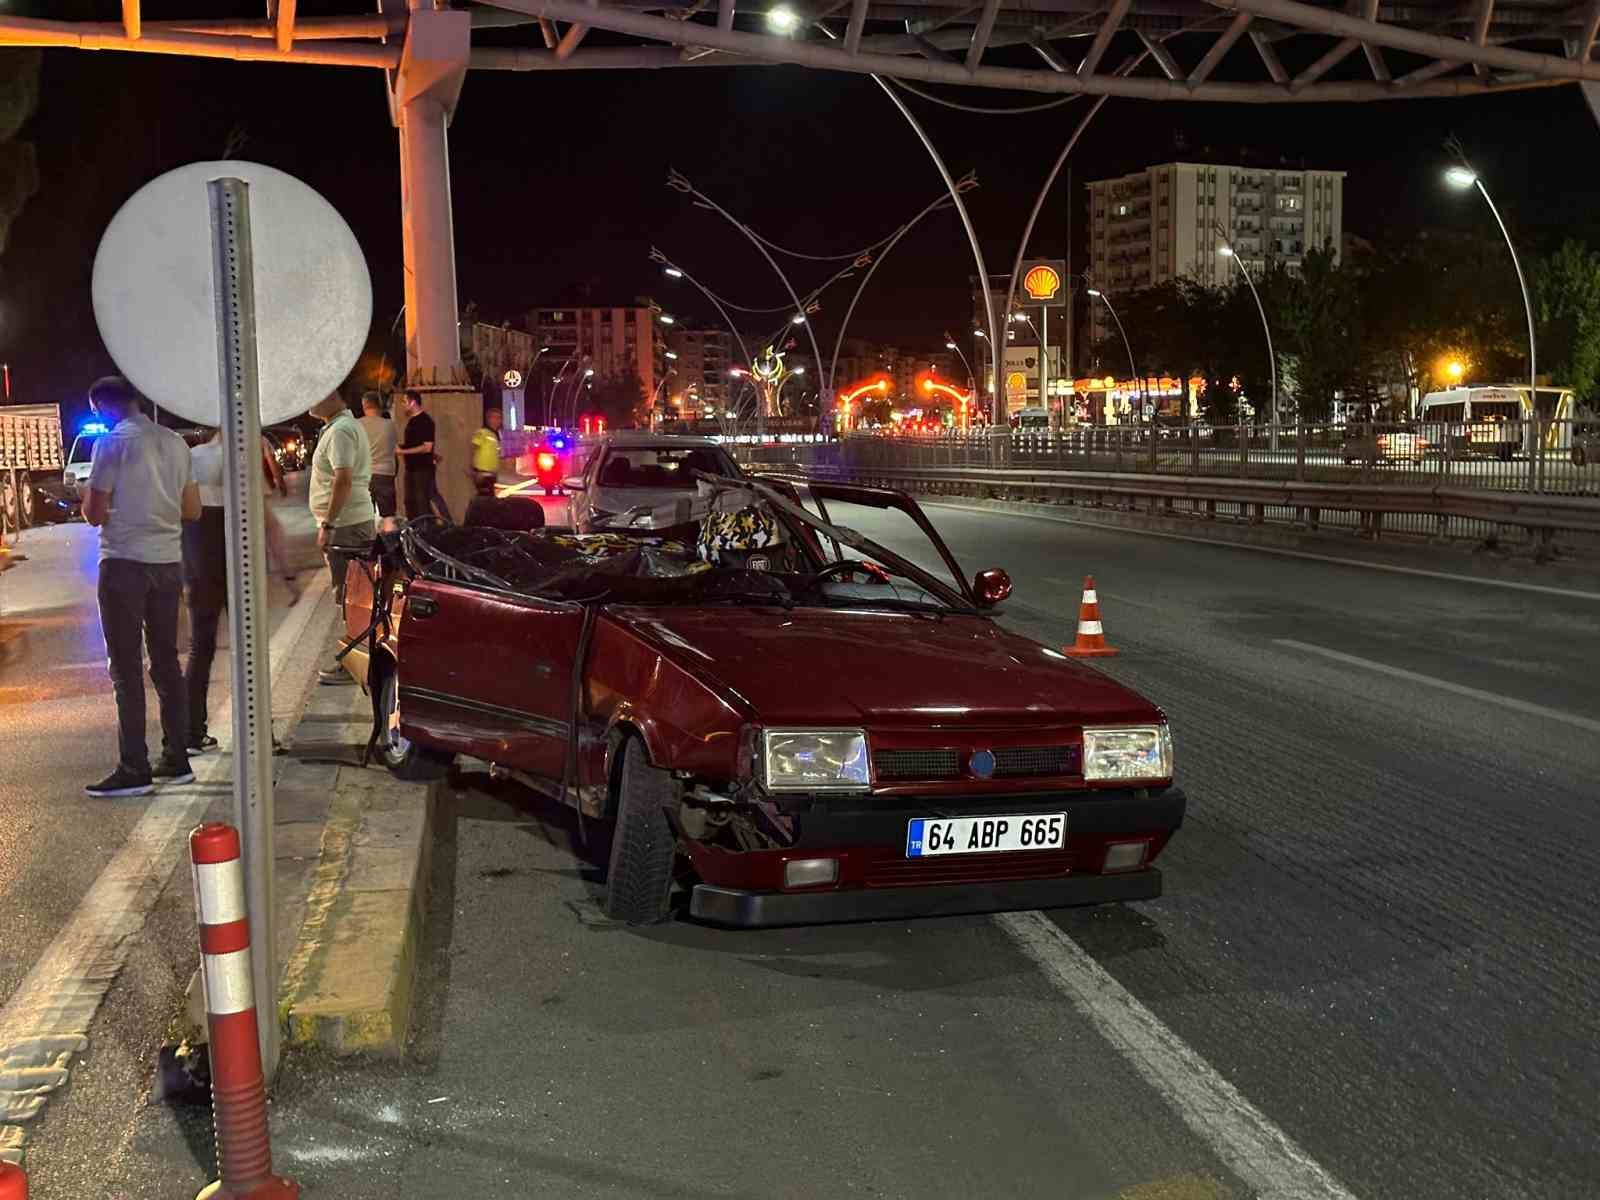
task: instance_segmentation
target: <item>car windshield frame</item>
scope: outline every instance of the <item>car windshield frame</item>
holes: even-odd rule
[[[698,451],[710,456],[727,468],[738,471],[737,465],[722,447],[715,446],[641,442],[636,444],[612,442],[606,444],[595,465],[593,488],[604,491],[671,491],[694,492],[696,479],[692,473],[679,477],[676,473],[682,469],[681,462],[670,468],[661,468],[668,476],[667,480],[659,484],[631,481],[623,483],[607,483],[603,477],[611,462],[618,457],[628,459],[630,472],[639,470],[632,460],[633,455],[659,456],[665,454],[686,456]]]

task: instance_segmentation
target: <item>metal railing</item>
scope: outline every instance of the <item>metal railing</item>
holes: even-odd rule
[[[1061,430],[916,434],[863,433],[815,446],[773,445],[741,449],[741,458],[751,463],[869,467],[1051,467],[1063,470],[1349,484],[1377,487],[1437,487],[1600,497],[1600,422],[1513,420],[1439,423],[1283,426],[1275,437],[1269,426],[1083,426]]]
[[[1569,441],[1564,470],[1556,470],[1555,446],[1535,455],[1443,457],[1440,464],[1497,464],[1496,472],[1381,468],[1375,451],[1350,465],[1343,462],[1348,439],[1314,438],[1309,427],[1281,432],[1276,453],[1267,429],[1241,430],[1232,442],[1185,429],[1176,454],[1161,430],[1103,428],[1052,434],[1020,433],[1000,436],[852,437],[819,447],[746,447],[740,457],[753,466],[784,467],[816,477],[846,480],[928,494],[1081,505],[1161,517],[1189,517],[1254,525],[1277,524],[1312,531],[1331,526],[1375,539],[1385,533],[1508,544],[1527,541],[1540,559],[1551,555],[1556,532],[1575,534],[1591,545],[1600,539],[1600,472],[1582,440],[1577,443],[1583,463],[1574,463]],[[1335,463],[1321,462],[1331,445]]]

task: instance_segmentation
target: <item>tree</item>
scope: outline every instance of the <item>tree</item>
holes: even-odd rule
[[[1288,344],[1285,349],[1295,357],[1298,415],[1303,422],[1327,422],[1336,393],[1343,393],[1347,399],[1371,398],[1363,362],[1364,346],[1360,298],[1354,271],[1337,263],[1332,245],[1306,252],[1300,275],[1283,288],[1282,313]]]
[[[7,49],[4,53],[8,71],[0,72],[0,253],[4,250],[12,223],[39,186],[37,163],[33,145],[17,137],[36,108],[42,55],[38,51]]]
[[[588,382],[593,386],[580,389],[577,406],[579,417],[586,414],[601,417],[609,430],[635,424],[637,414],[647,404],[642,379],[635,373],[621,373],[605,376],[596,376]]]
[[[1592,403],[1600,377],[1600,256],[1575,240],[1566,240],[1556,252],[1534,264],[1532,287],[1540,363],[1555,385],[1571,387],[1582,402]]]

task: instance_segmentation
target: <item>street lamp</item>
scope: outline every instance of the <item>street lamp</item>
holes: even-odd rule
[[[1101,301],[1113,317],[1123,341],[1128,357],[1132,376],[1138,383],[1141,400],[1141,419],[1146,414],[1142,411],[1148,407],[1148,399],[1145,389],[1145,382],[1137,370],[1130,344],[1119,316],[1107,295],[1099,289],[1090,286],[1086,290],[1088,296]]]
[[[1258,292],[1242,258],[1237,255],[1221,223],[1216,223],[1215,229],[1223,244],[1218,249],[1218,255],[1234,260],[1245,280],[1254,300],[1262,322],[1268,349],[1271,384],[1270,417],[1271,442],[1270,446],[1273,451],[1278,450],[1279,428],[1279,412],[1275,353],[1272,346],[1270,327]]]
[[[807,320],[806,315],[797,313],[790,318],[790,324],[797,326],[804,325]]]
[[[799,27],[800,19],[795,11],[787,6],[779,6],[767,12],[767,21],[770,28],[775,32],[782,35],[792,34]]]
[[[673,266],[668,266],[664,268],[664,274],[671,278],[678,279],[683,277],[683,273],[681,269]]]
[[[1526,315],[1529,351],[1529,374],[1530,384],[1529,403],[1531,415],[1537,420],[1537,380],[1534,320],[1528,288],[1515,247],[1506,226],[1480,177],[1463,158],[1461,162],[1447,169],[1444,174],[1446,183],[1459,190],[1476,187],[1496,220],[1509,251],[1521,290]]]
[[[659,313],[657,319],[663,324],[669,326],[675,324],[675,318],[669,314],[663,313]]]
[[[961,360],[969,378],[969,390],[976,392],[976,380],[973,374],[971,366],[958,344],[950,333],[946,332],[946,348],[957,353]]]

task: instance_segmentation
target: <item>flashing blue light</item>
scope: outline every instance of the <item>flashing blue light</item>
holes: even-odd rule
[[[109,432],[109,427],[106,423],[99,421],[88,421],[81,426],[79,431],[81,435],[97,435]]]
[[[550,444],[553,449],[560,450],[566,449],[567,445],[566,438],[559,436],[555,436],[550,439]]]

